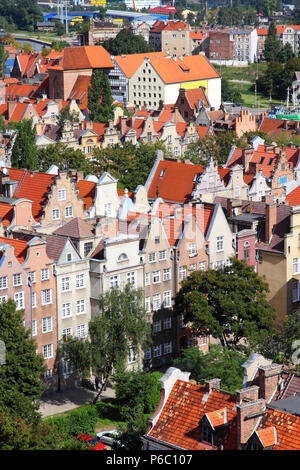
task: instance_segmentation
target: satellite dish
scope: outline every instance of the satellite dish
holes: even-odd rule
[[[3,174],[7,174],[8,172],[7,168],[6,167],[2,169],[4,170],[2,170]]]

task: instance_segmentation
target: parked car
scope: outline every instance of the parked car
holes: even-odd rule
[[[117,439],[117,437],[119,433],[119,431],[115,430],[106,430],[108,431],[104,431],[97,433],[97,437],[101,443],[111,446],[116,442],[120,444],[120,443]]]
[[[94,450],[105,450],[106,448],[106,446],[102,443],[101,443],[97,437],[94,437],[86,434],[82,434],[82,435],[77,436],[77,439],[85,441],[88,445],[90,447]]]

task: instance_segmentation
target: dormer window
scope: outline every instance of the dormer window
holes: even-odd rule
[[[126,253],[121,253],[120,256],[119,256],[117,261],[119,262],[128,261],[128,257]]]

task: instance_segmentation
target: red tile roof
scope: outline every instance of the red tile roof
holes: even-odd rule
[[[64,49],[62,58],[59,67],[63,70],[72,70],[101,68],[113,68],[113,64],[111,60],[110,54],[101,46],[78,46],[76,47],[68,47]]]
[[[192,110],[198,111],[199,107],[199,100],[207,107],[209,107],[209,105],[207,97],[205,93],[205,89],[204,87],[200,87],[198,88],[192,89],[186,90],[186,91],[185,95],[190,106]]]
[[[199,450],[212,449],[212,446],[201,443],[201,432],[199,422],[205,414],[227,407],[228,423],[228,428],[231,432],[225,446],[225,450],[231,450],[235,449],[236,440],[235,423],[236,412],[234,410],[236,403],[235,396],[214,390],[213,390],[206,401],[202,400],[205,394],[205,387],[180,380],[177,380],[159,417],[158,421],[148,434],[151,437],[171,444],[180,448],[191,450]]]
[[[12,205],[4,203],[0,203],[0,213],[1,223],[6,227],[10,225],[12,221],[14,213],[14,210]]]
[[[27,171],[29,170],[15,169],[11,168],[9,171],[10,180],[15,180],[19,182],[16,187],[13,197],[18,199],[22,198],[26,198],[33,201],[32,210],[32,214],[36,221],[39,221],[42,215],[42,211],[43,207],[47,200],[47,195],[50,189],[52,183],[54,182],[55,176],[44,173]]]
[[[299,186],[292,191],[286,196],[286,202],[290,205],[288,206],[293,206],[300,205],[300,186]]]
[[[76,187],[79,191],[79,195],[85,202],[87,211],[91,206],[92,206],[95,195],[95,183],[90,181],[83,180],[79,180],[76,186]]]
[[[157,20],[153,25],[151,28],[150,32],[159,32],[168,30],[169,31],[188,30],[190,29],[189,24],[179,20],[177,21],[167,21]]]
[[[126,76],[127,78],[131,78],[133,75],[141,65],[146,57],[150,58],[153,57],[163,57],[169,55],[164,51],[156,52],[133,54],[114,56],[114,59]]]
[[[20,263],[23,263],[26,257],[27,249],[27,241],[14,239],[10,238],[0,237],[0,243],[5,243],[13,246],[15,255]]]
[[[68,99],[70,100],[72,99],[78,102],[79,102],[79,104],[82,109],[86,109],[88,104],[88,88],[90,84],[91,80],[90,76],[83,75],[79,75],[76,80]]]

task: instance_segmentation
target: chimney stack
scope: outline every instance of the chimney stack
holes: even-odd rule
[[[248,440],[254,431],[257,425],[260,418],[264,415],[266,410],[265,403],[265,399],[260,399],[256,400],[243,402],[236,404],[237,422],[237,449],[242,450],[243,446]]]
[[[266,243],[270,243],[273,231],[273,227],[276,225],[277,215],[277,207],[276,203],[271,203],[266,205],[265,229],[265,241]]]
[[[259,390],[260,398],[262,398],[268,403],[272,400],[277,389],[280,377],[282,366],[278,364],[273,364],[262,366],[258,369],[259,377]]]
[[[205,381],[206,387],[206,392],[209,392],[213,390],[220,390],[221,379],[217,378],[216,378],[209,380]]]

